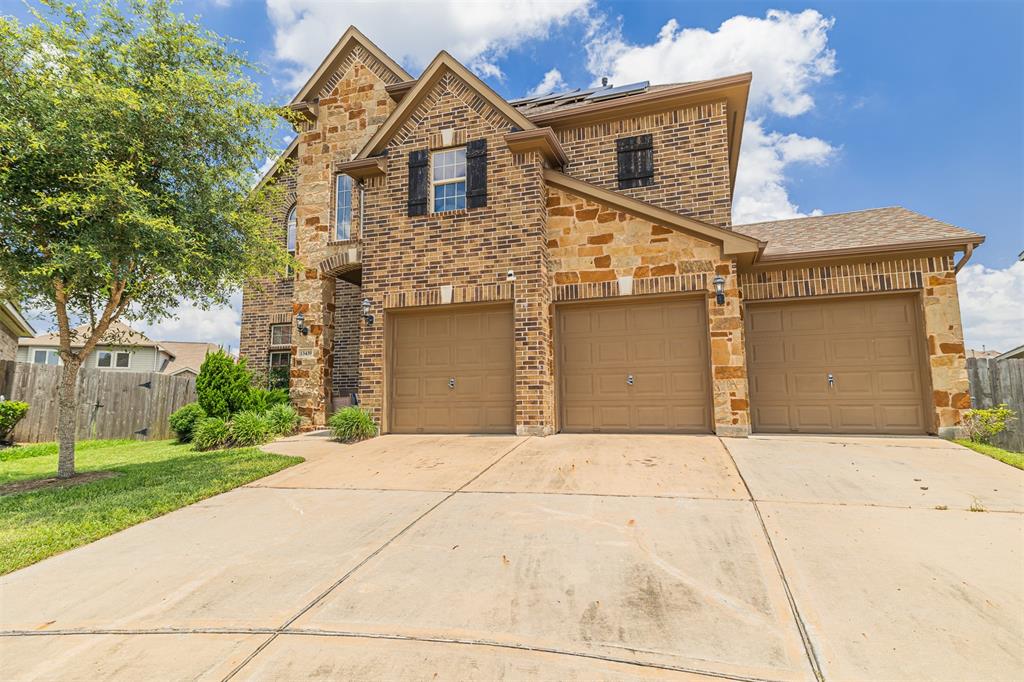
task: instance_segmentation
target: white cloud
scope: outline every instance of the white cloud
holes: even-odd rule
[[[962,321],[964,325],[965,344],[968,348],[1007,351],[1024,344],[1024,308],[1020,305],[1024,297],[1024,262],[1016,262],[1006,269],[993,269],[980,264],[966,265],[957,276]]]
[[[551,29],[588,16],[592,0],[535,0],[468,2],[464,0],[436,0],[432,2],[419,2],[411,0],[335,3],[318,0],[267,0],[268,14],[274,28],[274,52],[277,59],[293,65],[288,86],[300,87],[349,25],[355,25],[386,52],[413,72],[424,67],[443,48],[482,76],[501,77],[502,73],[496,62],[509,50],[527,41],[546,37]]]
[[[828,33],[835,21],[811,9],[799,13],[771,10],[763,18],[735,16],[722,23],[717,30],[682,29],[675,18],[664,25],[653,43],[632,45],[623,38],[620,27],[596,31],[588,45],[588,69],[597,79],[606,75],[614,85],[646,80],[656,84],[707,79],[750,71],[753,75],[734,202],[734,223],[790,218],[805,215],[788,195],[787,172],[793,164],[808,163],[822,166],[832,158],[837,150],[824,139],[765,130],[765,117],[771,114],[794,118],[814,108],[813,86],[837,73],[835,54],[828,46]]]
[[[825,165],[838,150],[827,142],[817,137],[805,137],[794,133],[786,134],[763,130],[762,120],[752,119],[745,124],[733,210],[733,223],[737,225],[754,222],[800,217],[809,214],[800,211],[789,196],[785,185],[787,168],[794,164]],[[809,215],[820,215],[821,210],[812,210]]]
[[[770,9],[764,18],[736,16],[724,21],[714,33],[704,29],[680,29],[677,19],[670,20],[662,27],[655,42],[648,45],[631,45],[624,40],[618,28],[597,34],[588,46],[588,69],[597,77],[606,76],[615,84],[646,80],[656,83],[665,83],[707,79],[750,71],[754,74],[750,96],[750,106],[756,115],[764,109],[785,116],[795,116],[809,111],[815,104],[809,88],[836,73],[835,53],[827,47],[828,33],[835,21],[813,10],[794,13]]]
[[[532,89],[527,94],[527,96],[536,96],[550,94],[567,87],[567,85],[561,73],[556,67],[546,72],[541,81]]]

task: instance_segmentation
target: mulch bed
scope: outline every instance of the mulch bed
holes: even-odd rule
[[[0,496],[28,492],[42,489],[66,487],[119,476],[122,472],[112,471],[99,471],[79,474],[69,479],[60,479],[55,477],[16,482],[0,485]]]

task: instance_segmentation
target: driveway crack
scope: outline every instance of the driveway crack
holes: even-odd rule
[[[723,439],[719,437],[719,441],[729,456],[734,468],[743,484],[757,517],[770,550],[774,562],[779,575],[809,662],[811,669],[819,682],[824,682],[825,679],[805,622],[800,612],[788,580],[758,504],[730,449]]]
[[[471,484],[510,454],[532,438],[526,437],[516,443],[458,488],[452,491],[425,511],[387,540],[359,562],[319,595],[290,618],[282,625],[272,631],[272,634],[230,672],[223,678],[223,682],[227,682],[240,672],[244,667],[271,644],[276,638],[296,621],[319,603],[351,577],[355,573],[399,538],[405,534],[424,518]]]

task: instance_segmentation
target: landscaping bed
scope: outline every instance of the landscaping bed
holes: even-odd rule
[[[82,483],[50,486],[0,496],[0,574],[4,574],[64,551],[89,543],[123,529],[234,488],[301,462],[303,458],[275,455],[252,448],[236,448],[199,453],[191,445],[167,441],[125,441],[85,441],[76,445],[76,471],[86,475],[101,472],[112,475]],[[0,449],[0,484],[7,488],[17,483],[32,488],[31,482],[51,478],[56,470],[57,445],[48,443]]]

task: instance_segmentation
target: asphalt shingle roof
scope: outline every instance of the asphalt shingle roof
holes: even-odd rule
[[[734,230],[766,242],[765,257],[825,251],[895,246],[906,244],[954,239],[981,239],[979,234],[923,215],[901,207],[886,207],[845,213],[739,225],[733,225]]]

